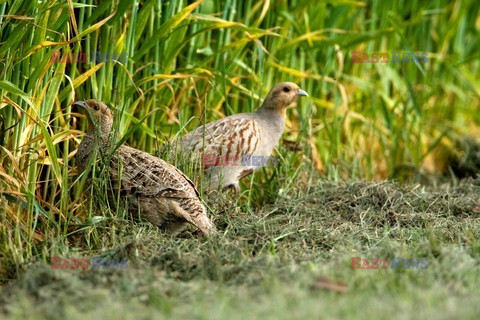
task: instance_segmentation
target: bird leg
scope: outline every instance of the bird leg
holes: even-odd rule
[[[240,194],[240,190],[239,183],[237,182],[232,185],[234,189],[236,195],[239,195]]]

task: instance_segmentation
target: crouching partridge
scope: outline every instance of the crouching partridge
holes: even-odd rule
[[[207,179],[207,189],[210,190],[232,186],[239,192],[239,180],[269,162],[268,160],[280,138],[285,128],[286,108],[294,102],[301,96],[308,96],[308,94],[294,83],[288,82],[283,82],[274,86],[266,97],[261,107],[255,113],[244,113],[233,115],[217,121],[209,123],[187,134],[174,143],[173,153],[193,154],[197,160],[202,159],[203,164]]]
[[[178,169],[162,160],[147,153],[122,144],[111,157],[109,171],[110,178],[112,182],[114,194],[118,191],[123,199],[128,199],[129,211],[134,214],[139,212],[141,216],[153,224],[173,233],[179,232],[187,223],[191,223],[206,235],[210,234],[214,228],[199,197],[198,193],[193,183]],[[77,101],[73,105],[87,109],[90,128],[78,149],[76,157],[78,167],[81,172],[85,170],[90,159],[96,148],[102,156],[108,156],[112,146],[110,134],[112,130],[113,120],[113,113],[103,102],[92,99],[84,101]]]

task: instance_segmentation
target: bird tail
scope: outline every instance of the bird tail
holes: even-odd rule
[[[208,217],[206,209],[198,198],[183,198],[181,204],[175,201],[174,201],[174,209],[175,213],[183,218],[190,223],[196,226],[203,234],[207,235],[211,235],[215,232],[215,228],[212,222]]]

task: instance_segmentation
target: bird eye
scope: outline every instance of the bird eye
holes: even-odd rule
[[[285,92],[290,92],[290,88],[288,87],[284,87],[283,90]]]
[[[97,111],[99,110],[99,106],[98,105],[94,105],[93,108],[96,112]]]

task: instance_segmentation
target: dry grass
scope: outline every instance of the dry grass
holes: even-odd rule
[[[327,312],[334,317],[379,318],[383,313],[399,319],[416,315],[471,318],[479,310],[477,305],[480,257],[479,192],[478,181],[465,181],[455,187],[445,186],[433,190],[415,185],[400,186],[389,182],[373,183],[369,182],[339,183],[319,182],[306,193],[303,188],[293,189],[249,213],[246,206],[237,206],[230,195],[217,195],[212,204],[214,211],[222,213],[214,218],[220,232],[209,240],[186,232],[176,239],[160,234],[153,226],[112,219],[103,223],[100,242],[105,249],[101,251],[65,251],[56,253],[65,257],[86,257],[97,256],[129,259],[129,270],[53,270],[43,263],[30,264],[22,278],[6,286],[0,296],[4,312],[18,318],[50,317],[55,318],[92,316],[109,318],[122,317],[128,318],[138,314],[148,317],[224,318],[228,317],[273,318],[309,317]],[[428,270],[351,270],[351,259],[354,255],[364,258],[428,258]],[[327,278],[331,285],[318,287],[318,280]],[[346,291],[335,289],[342,283],[346,285]],[[424,304],[420,312],[417,304]]]

